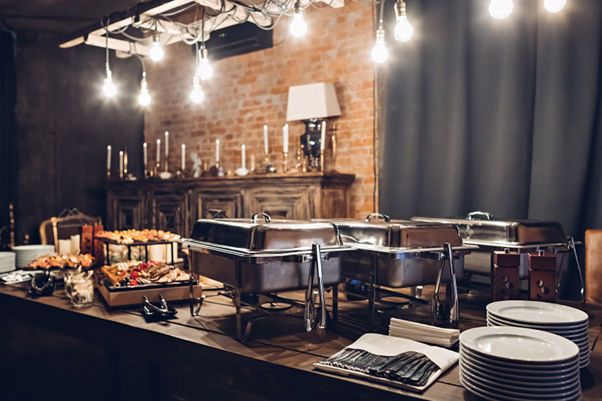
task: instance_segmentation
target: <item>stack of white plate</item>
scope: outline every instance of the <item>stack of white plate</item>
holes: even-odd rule
[[[487,326],[501,326],[520,327],[541,330],[556,334],[572,341],[580,348],[580,368],[588,367],[590,360],[590,348],[588,333],[588,314],[578,309],[558,304],[535,301],[500,301],[492,303],[487,306]]]
[[[15,253],[13,252],[0,252],[0,273],[2,273],[11,271],[15,270]]]
[[[23,245],[12,248],[16,255],[16,267],[20,269],[26,267],[33,261],[37,258],[54,252],[54,245]]]
[[[538,330],[512,327],[480,327],[465,331],[460,336],[460,380],[463,386],[475,394],[487,400],[522,401],[547,400],[551,401],[570,400],[579,400],[581,396],[581,389],[579,363],[579,349],[573,342],[554,334]]]

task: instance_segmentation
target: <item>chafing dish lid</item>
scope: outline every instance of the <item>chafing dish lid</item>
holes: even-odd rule
[[[457,225],[465,243],[479,245],[506,246],[513,246],[565,244],[567,240],[562,227],[559,222],[551,221],[521,220],[496,220],[492,214],[484,212],[472,212],[465,218],[443,218],[413,217],[411,221],[448,223]]]
[[[266,220],[258,219],[256,214],[252,219],[201,219],[196,222],[193,228],[191,239],[206,243],[244,250],[257,251],[287,250],[305,248],[311,249],[312,244],[318,243],[322,246],[341,246],[336,228],[333,224],[290,220],[271,220],[268,215],[261,214]]]
[[[387,215],[373,214],[367,217],[365,221],[350,219],[333,219],[313,220],[323,222],[332,222],[338,226],[343,242],[347,245],[363,245],[387,248],[404,248],[413,249],[442,247],[444,243],[449,243],[454,247],[463,245],[462,240],[455,225],[432,222],[422,222],[402,220],[390,220]]]

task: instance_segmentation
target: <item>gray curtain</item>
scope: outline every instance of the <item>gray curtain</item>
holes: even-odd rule
[[[378,88],[380,96],[380,170],[379,210],[394,217],[406,219],[416,215],[443,217],[462,216],[473,210],[489,211],[498,217],[556,220],[561,222],[567,235],[583,238],[585,229],[602,227],[602,143],[601,110],[602,0],[568,0],[566,8],[558,14],[549,14],[543,7],[543,0],[514,0],[515,8],[509,19],[498,21],[488,15],[488,0],[406,0],[409,18],[415,29],[415,37],[408,43],[398,43],[393,38],[394,18],[391,1],[386,4],[386,24],[389,59],[379,71]]]

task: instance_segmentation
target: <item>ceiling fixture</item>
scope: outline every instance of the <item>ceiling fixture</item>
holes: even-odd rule
[[[371,53],[373,61],[377,63],[381,63],[385,61],[388,57],[388,51],[385,45],[384,37],[385,31],[383,25],[383,13],[385,1],[383,0],[381,3],[380,17],[379,26],[376,32],[376,40],[375,45]]]
[[[512,0],[491,0],[489,7],[489,12],[492,17],[499,20],[507,18],[511,14],[513,10],[514,5]]]
[[[157,62],[161,61],[164,57],[164,51],[159,40],[159,36],[156,32],[153,37],[153,42],[149,51],[149,57],[155,62]]]
[[[394,10],[395,8],[396,20],[397,22],[394,29],[394,33],[395,39],[401,42],[405,42],[409,41],[412,37],[414,32],[412,25],[408,22],[406,12],[406,3],[402,0],[398,0],[395,5]]]
[[[104,80],[103,88],[102,89],[105,96],[106,97],[110,98],[114,97],[117,93],[117,89],[112,80],[112,73],[110,69],[109,62],[109,50],[108,45],[109,33],[107,29],[106,32],[106,77]]]
[[[547,11],[551,13],[556,13],[560,11],[564,8],[566,4],[566,0],[545,0],[544,2],[544,6]]]
[[[304,22],[303,12],[301,7],[300,0],[297,0],[294,6],[294,11],[293,20],[290,25],[290,32],[294,37],[299,38],[303,37],[307,32],[307,25],[305,21]]]

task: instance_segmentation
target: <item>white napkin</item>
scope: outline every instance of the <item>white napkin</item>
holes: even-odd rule
[[[446,329],[395,318],[391,318],[389,329],[389,336],[393,336],[443,346],[448,348],[454,345],[459,340],[460,330],[454,329]]]
[[[409,351],[415,351],[423,354],[440,367],[440,370],[431,375],[426,385],[422,387],[417,387],[380,377],[370,375],[341,368],[314,363],[313,366],[321,370],[346,376],[351,376],[362,377],[371,381],[419,392],[423,391],[431,385],[438,377],[459,361],[459,353],[438,347],[431,346],[415,341],[389,336],[385,336],[380,334],[368,333],[346,348],[358,349],[367,351],[373,354],[385,356],[394,356]]]

